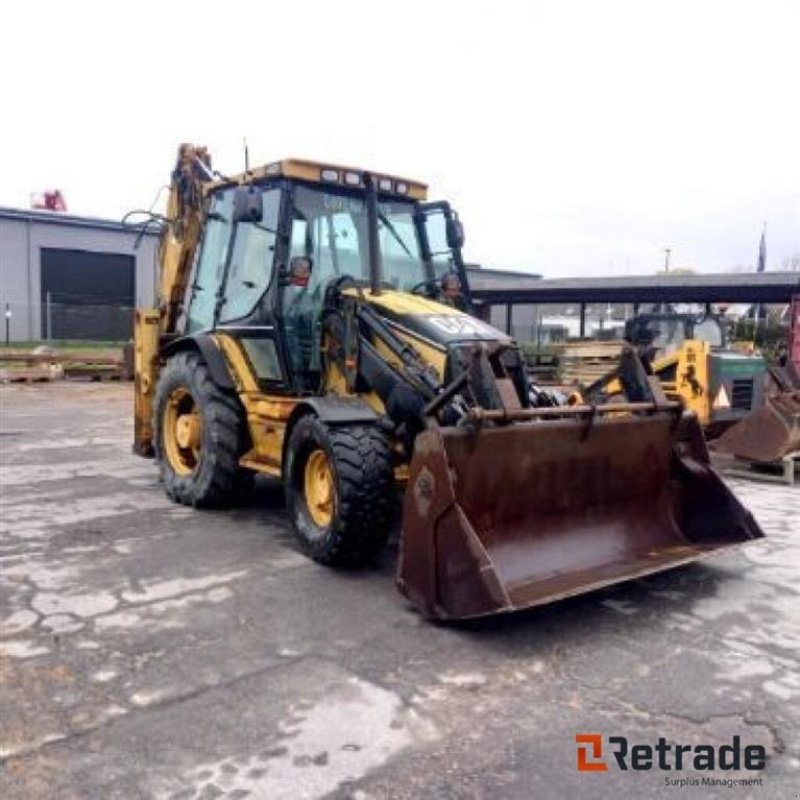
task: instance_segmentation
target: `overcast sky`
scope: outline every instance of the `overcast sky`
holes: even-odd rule
[[[71,213],[117,218],[130,208],[147,207],[167,179],[179,141],[206,143],[223,173],[242,169],[242,136],[248,137],[252,164],[294,155],[386,170],[429,182],[433,198],[447,198],[460,210],[467,232],[466,257],[487,266],[562,275],[643,274],[662,268],[665,246],[673,249],[673,266],[709,271],[755,265],[762,225],[766,220],[769,270],[800,249],[800,5],[797,1],[647,2],[348,2],[174,3],[170,2],[72,2],[5,3],[2,13],[0,159],[0,205],[26,207],[31,192],[57,186],[64,192]]]

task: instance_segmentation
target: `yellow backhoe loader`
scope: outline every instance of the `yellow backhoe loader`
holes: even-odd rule
[[[668,568],[764,534],[712,470],[697,419],[666,398],[630,349],[619,369],[627,397],[618,403],[554,405],[551,395],[531,395],[518,350],[507,336],[471,314],[471,299],[462,257],[463,230],[455,212],[444,202],[429,203],[424,184],[387,174],[298,160],[277,161],[229,179],[214,172],[206,149],[183,144],[173,175],[161,242],[158,307],[136,312],[135,451],[156,458],[167,494],[176,501],[198,507],[234,503],[257,472],[283,480],[292,525],[309,556],[328,565],[356,564],[377,556],[395,522],[398,488],[404,494],[397,585],[425,616],[463,618],[532,606]]]
[[[714,438],[764,404],[764,385],[767,374],[767,364],[763,357],[729,348],[723,321],[712,314],[698,315],[667,310],[639,314],[627,321],[625,327],[625,339],[639,349],[652,371],[659,379],[668,398],[682,400],[685,406],[695,412],[707,438]]]
[[[800,394],[787,373],[776,366],[770,366],[761,355],[743,352],[729,347],[722,319],[712,315],[699,316],[671,311],[659,311],[637,315],[626,323],[626,339],[638,348],[652,371],[659,379],[667,398],[681,400],[686,408],[695,412],[708,440],[713,440],[712,449],[750,460],[770,462],[800,450]]]
[[[740,423],[727,431],[713,443],[714,450],[743,459],[758,462],[775,462],[800,455],[800,281],[798,281],[798,293],[794,295],[788,308],[789,324],[783,350],[778,356],[777,363],[771,365],[765,389],[766,402]]]

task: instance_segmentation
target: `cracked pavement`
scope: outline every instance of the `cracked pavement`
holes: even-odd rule
[[[132,388],[118,383],[0,386],[0,795],[4,798],[384,798],[735,797],[796,798],[800,790],[800,488],[734,480],[731,485],[766,530],[766,540],[698,564],[517,615],[447,626],[428,624],[415,614],[393,587],[394,547],[376,569],[348,573],[325,570],[299,555],[285,518],[280,486],[265,480],[245,507],[227,512],[197,512],[171,504],[159,488],[153,463],[130,454]],[[574,734],[587,732],[627,736],[631,742],[727,743],[736,734],[747,744],[762,744],[769,754],[762,787],[670,788],[660,772],[577,773]]]

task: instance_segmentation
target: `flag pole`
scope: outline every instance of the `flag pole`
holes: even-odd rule
[[[757,273],[764,273],[766,269],[766,235],[767,223],[765,219],[762,226],[762,232],[759,247],[757,267]],[[756,307],[754,330],[753,342],[755,346],[763,309],[766,325],[766,311],[763,307],[763,303],[758,303]]]

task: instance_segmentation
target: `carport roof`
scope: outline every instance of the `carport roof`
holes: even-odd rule
[[[473,296],[477,299],[494,304],[547,303],[638,303],[678,302],[785,303],[794,294],[800,293],[800,272],[787,272],[694,274],[664,274],[644,276],[612,276],[597,278],[540,279],[521,273],[513,277],[507,272],[493,276],[493,270],[470,270],[469,276]]]

